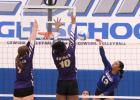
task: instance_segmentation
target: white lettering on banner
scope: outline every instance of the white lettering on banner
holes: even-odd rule
[[[83,32],[84,34],[88,34],[90,39],[83,41],[77,40],[76,51],[76,65],[78,69],[101,70],[104,68],[101,60],[99,52],[98,47],[94,39],[100,35],[104,40],[106,55],[111,63],[116,60],[122,60],[125,64],[125,70],[140,70],[139,64],[140,54],[140,48],[139,44],[135,44],[140,42],[140,33],[139,31],[140,27],[138,10],[139,8],[139,0],[128,0],[133,5],[130,5],[130,9],[125,9],[128,4],[127,0],[116,0],[96,0],[98,1],[91,0],[87,0],[87,2],[84,1],[85,5],[84,9],[82,9],[77,6],[77,29],[78,33]],[[31,25],[29,22],[26,27],[29,29],[26,34],[21,33],[21,23],[20,14],[21,8],[26,2],[26,0],[18,0],[22,3],[20,8],[16,0],[16,3],[8,3],[12,9],[9,8],[11,13],[14,8],[16,8],[19,10],[12,15],[1,14],[1,11],[9,11],[4,8],[0,9],[0,65],[1,68],[15,68],[15,63],[14,61],[17,54],[17,48],[22,45],[25,45],[27,41],[26,41],[30,34]],[[41,69],[56,69],[52,59],[51,50],[51,45],[52,41],[37,40],[36,45],[34,57],[34,68]],[[63,39],[68,38],[68,33],[67,28],[69,27],[66,22],[65,25],[61,29],[65,34],[61,37],[65,38]],[[77,0],[75,5],[83,5],[81,0]],[[30,6],[30,4],[34,3],[32,0],[28,2]],[[105,2],[107,6],[101,7]],[[27,39],[21,40],[22,36]],[[64,17],[63,15],[59,14],[59,17]],[[63,63],[63,65],[68,65],[68,63]],[[39,4],[41,3],[41,0],[38,0]],[[71,0],[72,3],[75,0]],[[67,2],[66,1],[62,5]],[[1,5],[1,0],[0,3]]]

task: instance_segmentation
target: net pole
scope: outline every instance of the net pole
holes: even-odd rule
[[[48,9],[48,22],[51,21],[52,21],[52,9]],[[48,29],[47,27],[48,31],[48,32],[52,32],[52,23],[48,23]],[[49,0],[48,3],[49,6],[53,5],[53,1],[51,0]]]

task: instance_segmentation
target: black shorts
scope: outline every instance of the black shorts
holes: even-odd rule
[[[79,94],[78,84],[76,80],[58,80],[57,83],[57,92],[56,90],[57,94],[62,95],[68,96],[77,95]]]
[[[17,97],[24,97],[34,94],[34,87],[28,87],[28,88],[14,89],[14,96]]]
[[[95,94],[96,95],[98,96],[99,95],[103,93],[103,92],[98,89],[96,89]],[[114,96],[114,91],[110,93],[109,94],[108,96]],[[101,100],[105,100],[103,97]]]

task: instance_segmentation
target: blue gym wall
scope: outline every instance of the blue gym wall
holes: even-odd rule
[[[35,69],[33,73],[34,73],[35,92],[35,94],[55,94],[56,86],[57,76],[57,72],[56,70],[48,69],[50,70],[40,69]],[[121,82],[117,90],[116,91],[116,95],[123,96],[140,96],[140,72],[138,71],[126,71],[125,74],[124,78]],[[91,94],[95,94],[94,93],[96,86],[96,84],[102,72],[103,71],[95,70],[78,70],[77,75],[79,85],[80,93],[81,95],[82,90],[89,90]],[[0,94],[12,94],[13,92],[13,84],[15,80],[15,69],[2,69],[1,67],[0,72]],[[12,98],[0,98],[0,100],[12,100]],[[37,98],[34,100],[46,100],[46,98]],[[48,98],[50,99],[48,100],[56,100],[54,99]]]

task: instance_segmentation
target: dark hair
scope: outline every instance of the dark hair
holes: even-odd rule
[[[121,70],[120,71],[120,77],[122,80],[124,72],[123,68],[124,70],[124,65],[122,61],[119,61],[119,65],[121,66],[119,66]]]
[[[21,70],[22,71],[24,67],[24,64],[22,63],[22,59],[25,55],[29,54],[29,48],[26,46],[20,46],[18,49],[18,54],[16,58],[16,69],[18,66]]]
[[[53,54],[54,52],[55,54],[60,56],[64,54],[66,50],[66,46],[64,42],[59,41],[55,43],[52,45]]]
[[[89,94],[90,96],[90,91],[86,90],[83,90],[82,93],[85,91],[87,91]]]

